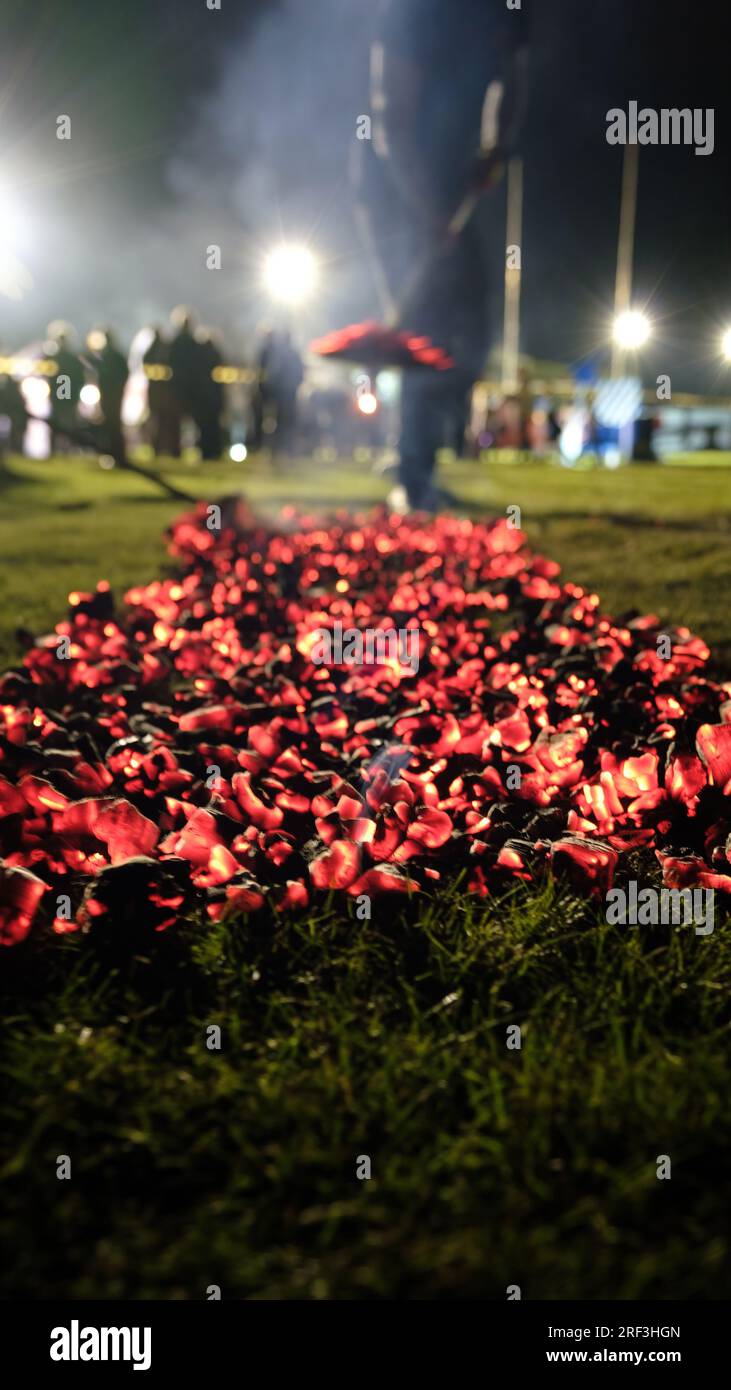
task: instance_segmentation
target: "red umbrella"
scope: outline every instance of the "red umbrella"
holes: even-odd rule
[[[479,195],[471,189],[460,204],[450,222],[446,239],[436,250],[432,247],[424,258],[419,261],[388,324],[371,321],[351,325],[313,341],[309,349],[318,355],[353,361],[376,370],[387,367],[446,370],[454,366],[454,360],[428,337],[415,335],[396,326],[409,311],[415,296],[435,261],[435,257],[458,236],[473,214]]]
[[[445,351],[434,344],[428,337],[415,335],[404,330],[388,328],[374,321],[354,324],[315,340],[310,345],[310,350],[319,355],[362,363],[376,370],[387,367],[425,368],[435,370],[446,370],[454,366],[453,361]]]

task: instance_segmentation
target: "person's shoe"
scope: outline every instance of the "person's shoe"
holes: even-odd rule
[[[405,488],[402,484],[397,484],[389,493],[387,499],[387,505],[390,511],[398,515],[404,516],[413,510],[409,503],[408,495]]]

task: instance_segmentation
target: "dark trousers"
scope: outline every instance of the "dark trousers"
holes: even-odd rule
[[[176,398],[167,386],[163,384],[163,389],[149,392],[149,403],[150,419],[149,424],[152,446],[156,455],[179,457],[181,452],[181,439],[182,411]]]
[[[199,445],[203,459],[208,460],[219,460],[223,449],[223,432],[221,427],[220,418],[215,408],[198,413],[196,422],[199,429]]]
[[[124,461],[126,452],[121,418],[121,411],[123,396],[117,392],[104,392],[101,397],[101,407],[104,420],[104,440],[109,453],[116,461]]]
[[[405,489],[411,507],[432,509],[435,503],[433,477],[438,449],[449,446],[459,451],[467,423],[473,378],[463,371],[452,371],[436,374],[414,370],[405,373],[402,390],[399,456],[399,481]]]
[[[297,397],[296,392],[283,392],[277,393],[276,402],[276,427],[273,438],[273,452],[290,454],[294,450],[297,422]]]
[[[487,292],[486,275],[480,236],[471,223],[442,254],[435,257],[423,279],[420,289],[405,312],[403,327],[428,336],[453,359],[454,367],[446,371],[406,369],[403,378],[399,476],[412,507],[434,506],[433,477],[437,450],[446,446],[460,448],[468,417],[470,393],[473,385],[483,368],[489,344],[486,305]]]
[[[364,165],[355,180],[361,206],[366,210],[379,257],[392,292],[397,300],[418,265],[429,264],[401,317],[401,328],[428,337],[450,355],[456,366],[447,373],[415,368],[403,371],[401,424],[399,444],[399,477],[412,507],[434,506],[433,476],[437,451],[446,444],[459,446],[467,423],[470,389],[483,370],[489,346],[487,306],[487,276],[480,235],[473,219],[447,248],[431,257],[440,248],[430,241],[414,210],[406,204],[389,176],[388,165],[366,154]],[[456,205],[444,208],[444,226],[456,209]]]

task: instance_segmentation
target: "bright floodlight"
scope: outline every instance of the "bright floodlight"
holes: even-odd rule
[[[613,333],[615,341],[620,348],[628,350],[637,350],[647,342],[651,332],[650,322],[646,315],[636,310],[628,310],[616,316]]]
[[[281,245],[269,253],[264,264],[264,283],[272,298],[283,303],[295,304],[304,301],[311,293],[317,280],[317,268],[314,256],[307,247],[295,245]]]
[[[375,414],[378,408],[378,400],[376,396],[373,392],[367,391],[357,396],[357,406],[360,412],[367,416]]]
[[[237,462],[242,462],[246,460],[247,456],[247,448],[241,443],[237,443],[230,446],[229,455],[232,461]]]
[[[731,326],[723,334],[721,345],[723,357],[727,361],[731,361]]]

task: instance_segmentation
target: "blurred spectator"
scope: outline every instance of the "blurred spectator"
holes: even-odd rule
[[[532,424],[534,405],[534,397],[530,380],[530,375],[526,368],[521,368],[519,372],[519,389],[517,398],[519,411],[519,439],[518,448],[522,450],[528,450],[534,447],[535,442],[533,433]]]
[[[118,350],[113,332],[109,329],[89,335],[89,360],[95,371],[100,394],[100,404],[104,422],[105,442],[112,457],[121,460],[125,458],[125,448],[121,417],[122,400],[129,373],[127,361],[123,354]]]
[[[274,335],[274,343],[268,358],[267,381],[268,394],[274,408],[275,426],[273,437],[274,452],[290,454],[294,448],[297,423],[297,395],[304,376],[304,368],[301,356],[295,347],[287,330]]]
[[[176,399],[173,393],[169,357],[169,347],[162,337],[159,329],[154,327],[152,340],[143,357],[143,365],[148,383],[148,402],[150,441],[156,455],[170,455],[176,457],[180,456],[180,415]]]
[[[263,333],[255,364],[256,377],[252,395],[252,436],[251,441],[253,450],[259,450],[263,447],[266,421],[274,414],[274,407],[269,388],[269,371],[274,352],[275,334],[270,328]]]
[[[632,455],[633,461],[657,463],[657,456],[654,445],[654,437],[660,424],[656,417],[643,415],[635,422]],[[712,443],[709,443],[709,448],[718,447]]]
[[[199,429],[199,446],[204,460],[220,460],[223,447],[223,434],[221,421],[224,405],[224,391],[222,383],[214,379],[213,372],[223,364],[223,358],[210,329],[201,328],[195,336],[200,350],[200,378],[194,402],[194,417]]]
[[[200,414],[206,415],[207,379],[210,375],[209,353],[195,337],[193,315],[189,309],[181,306],[172,311],[171,321],[176,331],[171,340],[169,348],[169,363],[172,370],[172,391],[178,418],[177,423],[177,453],[180,453],[180,435],[183,418],[190,418],[200,427]]]
[[[17,453],[23,453],[25,432],[28,418],[28,413],[22,393],[16,380],[8,373],[0,372],[0,416],[7,419],[9,428],[4,437],[0,436],[0,453],[7,438],[10,450]],[[0,358],[4,354],[0,344]]]
[[[85,371],[80,357],[72,351],[69,345],[71,330],[65,326],[48,325],[49,338],[44,347],[46,355],[56,362],[56,375],[51,380],[51,413],[50,422],[53,454],[59,452],[61,441],[65,447],[76,438],[78,425],[77,412],[81,390],[85,383]]]

